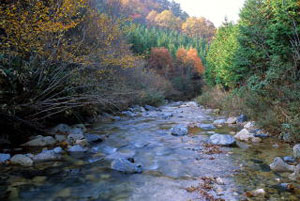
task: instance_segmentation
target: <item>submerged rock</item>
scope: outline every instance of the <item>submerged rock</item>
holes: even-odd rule
[[[84,136],[89,143],[93,143],[102,142],[103,141],[103,137],[95,134],[87,133],[89,134],[85,134]]]
[[[32,140],[29,141],[22,145],[23,146],[46,146],[53,145],[57,142],[56,141],[52,136],[38,136]]]
[[[140,164],[136,164],[129,160],[125,158],[120,158],[122,159],[117,159],[112,161],[111,166],[112,169],[115,170],[126,173],[141,173],[142,171],[142,165]]]
[[[296,159],[300,158],[300,144],[296,144],[293,148],[293,154]]]
[[[117,150],[117,148],[113,147],[103,144],[96,146],[92,148],[92,152],[97,153],[101,152],[100,153],[108,154],[112,154],[116,152]]]
[[[216,120],[212,123],[216,125],[221,125],[226,123],[226,119],[219,119],[217,120]]]
[[[28,167],[33,165],[33,160],[27,156],[25,155],[19,154],[17,154],[13,156],[10,160],[12,164],[15,164],[24,166]]]
[[[86,152],[87,150],[87,148],[85,148],[79,145],[73,145],[75,146],[71,146],[68,150],[70,152]]]
[[[11,157],[11,155],[9,154],[0,153],[0,163],[2,163],[8,161]]]
[[[171,129],[171,134],[175,136],[183,136],[188,134],[188,129],[186,125],[177,125]]]
[[[217,128],[213,125],[211,124],[199,124],[198,127],[204,130],[213,130]]]
[[[62,149],[57,147],[53,150],[47,150],[43,151],[40,153],[34,156],[33,159],[35,162],[48,161],[55,160],[59,160],[61,157],[60,153],[62,152]]]
[[[276,157],[273,162],[273,163],[270,164],[270,168],[274,171],[279,172],[291,172],[295,170],[295,166],[291,165],[288,164],[283,161],[280,157]]]
[[[236,142],[234,138],[230,135],[215,134],[211,136],[210,135],[209,141],[211,144],[223,146],[231,146],[235,144]]]

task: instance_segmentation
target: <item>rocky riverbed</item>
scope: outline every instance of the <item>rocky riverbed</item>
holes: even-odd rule
[[[50,130],[48,136],[41,136],[35,137],[23,145],[19,152],[14,155],[6,153],[0,154],[2,162],[0,172],[0,200],[29,200],[33,201],[42,200],[72,200],[139,201],[143,200],[148,201],[229,200],[300,200],[299,183],[299,171],[298,147],[294,148],[294,158],[293,150],[289,145],[280,143],[261,130],[256,128],[253,122],[248,122],[245,116],[227,118],[216,115],[214,110],[204,108],[193,102],[176,102],[157,108],[149,106],[142,107],[136,106],[127,111],[122,112],[122,116],[116,117],[108,115],[86,129],[84,125],[75,125],[70,127],[62,124]],[[277,168],[287,168],[281,172]],[[293,173],[295,178],[290,178]]]

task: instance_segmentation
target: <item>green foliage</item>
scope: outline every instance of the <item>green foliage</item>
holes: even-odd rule
[[[128,40],[132,45],[132,50],[138,54],[149,55],[152,48],[155,47],[166,47],[174,58],[178,49],[184,47],[185,49],[196,48],[202,60],[204,59],[206,55],[207,43],[204,39],[187,37],[188,36],[177,31],[159,29],[154,27],[148,28],[145,26],[136,24],[132,24],[132,26],[128,34]]]
[[[206,73],[206,79],[212,84],[219,83],[226,87],[235,88],[243,87],[245,99],[245,103],[251,110],[255,119],[275,133],[288,132],[293,135],[295,139],[299,139],[300,121],[300,50],[299,46],[300,42],[300,20],[299,16],[300,6],[299,1],[295,0],[274,0],[270,1],[258,0],[247,0],[240,14],[241,19],[238,25],[222,27],[218,32],[217,36],[210,49],[208,55],[208,69]],[[222,32],[225,30],[237,30],[228,35]],[[221,32],[226,38],[225,43],[220,34]],[[230,44],[234,44],[232,49],[228,48]],[[218,51],[214,44],[219,44]],[[224,50],[230,50],[226,55]],[[216,53],[220,50],[220,54]]]

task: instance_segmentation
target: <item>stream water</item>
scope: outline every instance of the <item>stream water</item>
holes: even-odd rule
[[[108,136],[106,140],[98,144],[94,144],[92,150],[98,151],[83,154],[65,155],[62,161],[41,163],[29,168],[13,166],[0,168],[0,200],[46,201],[75,200],[85,201],[89,200],[106,201],[175,201],[204,200],[209,199],[197,190],[191,191],[186,189],[199,186],[203,177],[221,178],[225,184],[213,184],[213,188],[207,190],[213,197],[231,201],[238,200],[244,200],[244,192],[264,188],[267,193],[267,198],[246,198],[250,200],[300,200],[300,192],[283,191],[278,184],[286,182],[286,174],[273,173],[268,166],[276,156],[285,156],[291,154],[291,148],[285,144],[281,144],[274,139],[270,138],[257,145],[250,145],[239,143],[237,147],[221,147],[218,153],[211,153],[206,150],[207,146],[206,141],[213,132],[224,134],[237,131],[236,127],[225,127],[209,131],[198,129],[190,130],[189,135],[180,137],[171,135],[170,128],[178,124],[203,123],[211,123],[216,117],[203,108],[190,103],[179,103],[162,106],[159,111],[142,112],[139,116],[131,118],[125,118],[119,121],[103,123],[104,122],[95,123],[88,132]],[[143,172],[139,174],[125,174],[111,169],[109,159],[123,156],[133,158],[135,163],[140,163],[143,167]],[[165,114],[172,114],[170,118],[165,118]]]

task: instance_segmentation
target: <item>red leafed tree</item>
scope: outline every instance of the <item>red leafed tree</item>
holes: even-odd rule
[[[187,50],[183,48],[179,48],[176,55],[178,62],[179,62],[185,66],[192,66],[193,70],[194,71],[198,73],[203,74],[204,72],[204,67],[202,63],[201,58],[199,57],[196,49],[192,48],[188,50]]]
[[[149,60],[149,68],[153,69],[159,73],[160,74],[166,76],[169,72],[173,71],[174,67],[172,57],[167,48],[162,47],[160,48],[152,48]]]

